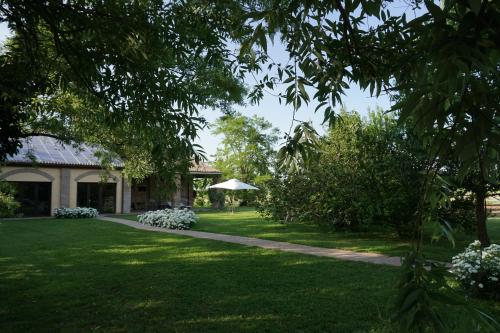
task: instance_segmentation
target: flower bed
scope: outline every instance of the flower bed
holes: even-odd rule
[[[465,289],[472,294],[478,296],[486,296],[500,299],[500,245],[493,244],[481,250],[481,243],[476,240],[468,246],[464,252],[459,254],[453,258],[452,263],[453,266],[452,271]]]
[[[78,207],[74,208],[57,208],[54,210],[54,214],[56,218],[93,218],[97,217],[99,213],[98,213],[97,209],[93,208],[83,207]]]
[[[138,222],[147,225],[171,229],[190,229],[196,222],[198,218],[194,212],[190,210],[186,209],[164,209],[166,210],[149,211],[145,213],[138,216]]]

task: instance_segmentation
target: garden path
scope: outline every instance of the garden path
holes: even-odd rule
[[[149,226],[141,224],[135,221],[119,218],[105,216],[101,216],[99,219],[129,226],[134,228],[143,230],[161,232],[192,237],[197,238],[214,240],[257,247],[274,250],[326,257],[334,258],[342,260],[361,262],[384,265],[401,266],[401,257],[392,257],[375,253],[358,252],[329,248],[316,247],[285,242],[274,241],[254,238],[215,233],[186,230],[175,230]]]

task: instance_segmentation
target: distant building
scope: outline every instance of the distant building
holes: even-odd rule
[[[15,156],[10,157],[0,171],[0,178],[14,185],[17,190],[16,198],[22,204],[18,214],[25,216],[48,216],[53,215],[54,209],[60,207],[90,207],[97,208],[100,213],[125,213],[155,209],[159,209],[170,206],[192,206],[194,198],[193,178],[213,178],[216,182],[220,177],[222,172],[203,164],[195,165],[189,170],[189,174],[176,176],[177,189],[171,197],[165,198],[161,191],[157,191],[157,183],[154,175],[139,183],[132,181],[131,185],[125,180],[122,173],[123,163],[118,160],[113,162],[115,170],[109,171],[103,169],[96,155],[97,149],[87,145],[75,146],[61,143],[54,138],[43,136],[36,136],[25,139],[23,146]]]

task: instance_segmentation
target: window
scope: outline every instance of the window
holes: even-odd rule
[[[116,183],[87,183],[79,182],[77,186],[77,206],[82,207],[90,207],[95,208],[101,213],[115,213],[116,193]]]
[[[20,207],[16,213],[26,216],[51,216],[51,182],[9,182],[16,190],[15,199],[20,203]]]

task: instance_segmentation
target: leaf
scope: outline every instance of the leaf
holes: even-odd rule
[[[477,317],[482,322],[488,327],[493,330],[500,331],[500,324],[496,319],[484,312],[478,309],[474,309]]]
[[[441,21],[445,19],[444,13],[443,13],[442,9],[431,0],[425,0],[425,4],[427,8],[436,21]]]
[[[455,240],[453,234],[453,229],[451,225],[446,221],[442,219],[439,219],[439,225],[441,229],[442,232],[446,237],[452,244],[453,248],[455,247]]]
[[[299,80],[298,83],[298,87],[300,91],[302,97],[306,103],[309,99],[309,96],[306,91],[302,80]]]
[[[403,303],[398,312],[401,314],[408,312],[414,306],[418,303],[419,298],[423,295],[424,291],[421,288],[417,288],[409,293],[405,298]]]
[[[315,107],[315,112],[316,112],[322,107],[328,103],[326,102],[321,102],[321,104],[320,102],[316,108]]]
[[[381,2],[379,1],[363,1],[362,4],[363,9],[368,15],[377,17],[378,18],[379,18],[380,12],[380,6]]]
[[[482,1],[480,0],[467,0],[472,11],[473,12],[477,15],[478,15],[481,9]]]

